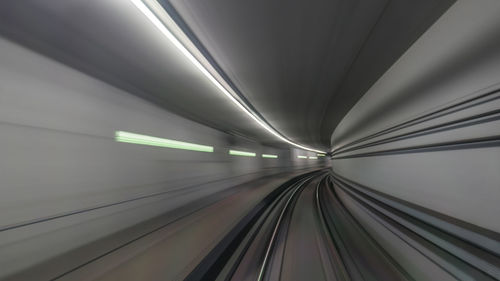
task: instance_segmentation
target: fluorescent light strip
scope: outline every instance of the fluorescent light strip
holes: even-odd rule
[[[325,157],[326,155],[322,153],[317,153],[317,156],[320,157]]]
[[[235,150],[229,150],[229,154],[231,155],[240,156],[255,157],[256,155],[256,153],[252,152],[239,151]]]
[[[298,156],[297,157],[297,158],[302,159],[307,159],[307,156],[304,156],[300,155]]]
[[[153,146],[164,147],[178,149],[197,151],[206,152],[213,152],[214,150],[212,146],[208,146],[191,143],[173,140],[132,133],[128,132],[120,131],[115,131],[115,139],[117,142],[121,142],[137,144]]]
[[[266,154],[262,154],[262,158],[275,158],[273,159],[278,158],[278,155]]]
[[[319,159],[315,156],[310,156],[307,158],[312,159]]]
[[[162,21],[147,7],[142,0],[130,0],[135,7],[145,15],[148,19],[166,38],[170,40],[177,49],[195,66],[228,98],[242,111],[250,117],[262,127],[270,133],[285,142],[302,149],[321,153],[325,152],[318,150],[303,146],[289,140],[273,129],[264,122],[237,100],[203,65],[170,31]]]

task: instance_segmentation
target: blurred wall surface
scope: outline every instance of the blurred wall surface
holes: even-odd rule
[[[500,122],[499,118],[500,94],[500,2],[488,0],[474,1],[458,1],[403,55],[348,113],[332,135],[332,144],[334,151],[333,171],[339,176],[370,188],[462,221],[491,231],[500,232],[500,219],[495,219],[500,213]]]
[[[6,40],[0,38],[0,183],[0,278],[36,264],[203,197],[262,176],[322,165],[325,160],[297,159],[298,151],[263,146],[258,143],[223,133],[170,113],[148,102]],[[193,151],[121,142],[115,140],[116,131],[122,131],[214,147],[214,152]],[[232,156],[228,154],[228,149],[255,152],[257,157]],[[277,159],[261,158],[262,153],[278,155]]]

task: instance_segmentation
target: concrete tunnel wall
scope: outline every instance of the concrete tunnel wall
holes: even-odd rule
[[[152,104],[1,38],[0,43],[0,126],[1,130],[0,145],[0,183],[2,190],[0,220],[0,267],[4,275],[11,274],[168,211],[203,197],[256,178],[277,173],[323,166],[327,160],[298,159],[295,155],[314,155],[303,151],[272,148],[218,131],[172,114]],[[123,131],[213,146],[214,153],[183,150],[115,142],[115,131]],[[229,149],[257,152],[257,157],[228,156]],[[262,159],[260,153],[277,154],[279,159]],[[119,204],[88,211],[82,211],[115,203]]]
[[[498,117],[500,78],[500,2],[487,0],[475,1],[458,1],[393,65],[348,113],[332,135],[332,146],[336,152],[333,163],[333,171],[343,177],[373,189],[485,229],[500,232],[500,220],[495,219],[500,213],[500,185],[500,149],[498,145],[500,129]],[[371,135],[370,139],[362,139]]]

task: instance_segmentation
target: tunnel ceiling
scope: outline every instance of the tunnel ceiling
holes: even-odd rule
[[[229,78],[258,112],[280,132],[297,142],[317,148],[329,148],[330,137],[336,125],[361,96],[442,13],[452,4],[452,0],[371,0],[303,1],[299,0],[279,1],[262,0],[246,1],[224,0],[209,1],[199,0],[171,0],[171,5]],[[194,120],[233,134],[245,136],[267,144],[284,145],[265,132],[220,95],[200,74],[187,69],[177,53],[168,48],[168,44],[128,0],[54,0],[49,4],[42,0],[27,0],[6,2],[0,11],[0,34],[117,87],[147,99],[169,110]]]
[[[221,0],[212,1],[198,0],[171,0],[173,6],[218,63],[252,105],[279,131],[298,142],[314,147],[329,148],[332,131],[347,112],[369,88],[403,53],[453,2],[449,0],[402,0],[398,1],[380,0],[366,0],[306,1],[300,0],[278,1],[261,0],[247,1]]]

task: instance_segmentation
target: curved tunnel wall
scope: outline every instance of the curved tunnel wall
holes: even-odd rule
[[[500,276],[498,258],[500,247],[500,222],[497,218],[500,213],[500,111],[500,3],[496,1],[458,1],[377,81],[344,118],[332,135],[334,184],[336,192],[344,205],[377,243],[382,246],[390,258],[417,280],[496,280]]]
[[[500,221],[491,219],[500,213],[498,201],[500,197],[500,150],[498,146],[500,127],[499,115],[500,101],[500,23],[498,16],[500,6],[497,1],[480,1],[481,3],[463,1],[455,4],[399,60],[366,94],[345,117],[332,136],[334,152],[333,170],[338,174],[380,191],[482,227],[500,232]]]
[[[498,263],[500,222],[497,218],[500,213],[500,147],[500,19],[500,3],[496,1],[458,1],[392,66],[348,113],[332,135],[334,184],[343,203],[371,235],[399,265],[418,280],[498,280]]]
[[[326,160],[298,159],[297,154],[314,155],[303,151],[272,148],[218,131],[177,116],[137,97],[117,89],[70,68],[2,39],[0,43],[0,124],[2,135],[0,139],[0,171],[2,194],[0,198],[0,264],[2,277],[26,268],[178,207],[236,185],[262,176],[322,166]],[[118,142],[114,139],[117,130],[211,146],[215,152],[202,152]],[[256,157],[229,156],[228,149],[256,152]],[[279,155],[277,159],[263,159],[262,153]]]

